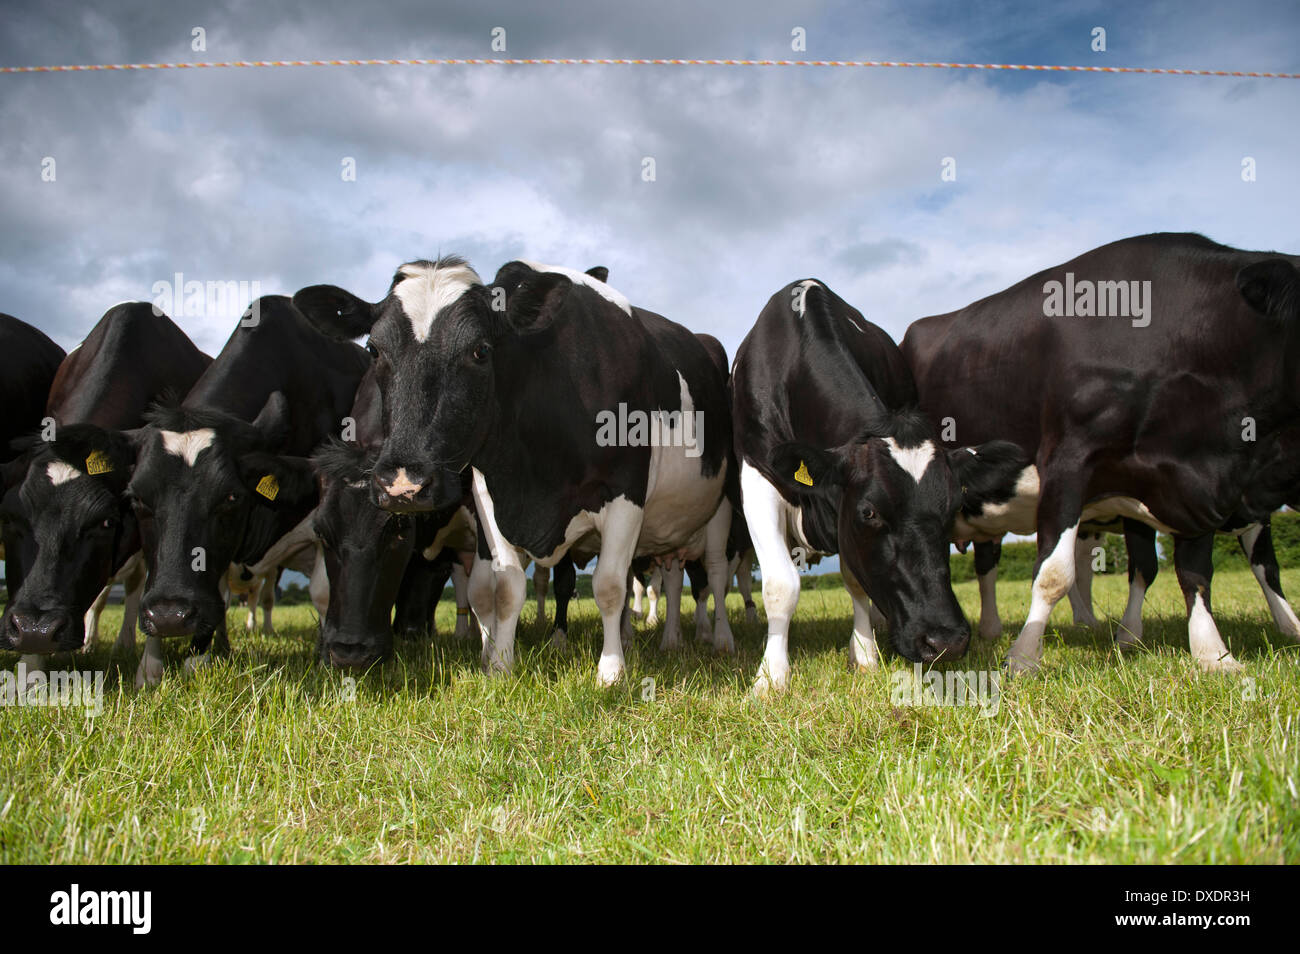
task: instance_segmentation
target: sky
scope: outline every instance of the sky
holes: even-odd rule
[[[792,280],[818,277],[898,340],[913,319],[957,308],[1109,240],[1156,230],[1194,230],[1239,247],[1300,252],[1300,81],[1099,74],[1003,74],[940,70],[520,66],[355,68],[0,75],[0,309],[37,325],[66,348],[76,344],[110,305],[125,300],[155,300],[163,281],[235,282],[271,294],[329,281],[376,301],[401,262],[449,253],[465,255],[486,279],[511,258],[611,268],[611,283],[637,304],[719,337],[732,355],[768,297]],[[680,2],[634,4],[262,2],[73,4],[47,1],[0,8],[0,65],[332,57],[728,57],[940,60],[1214,68],[1300,72],[1300,3],[1015,3]],[[215,355],[242,313],[244,301],[171,313],[201,348]],[[506,52],[492,51],[493,28],[505,28]],[[791,50],[796,26],[806,33],[806,51]],[[1091,50],[1097,26],[1105,29],[1106,51]],[[1254,159],[1255,182],[1242,181],[1244,158]],[[955,180],[942,179],[945,158],[955,160]],[[192,49],[198,27],[207,49]]]

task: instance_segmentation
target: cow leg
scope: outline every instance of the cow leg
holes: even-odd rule
[[[974,561],[981,604],[978,632],[979,639],[991,641],[998,639],[1002,632],[1002,625],[996,602],[996,583],[998,566],[1001,554],[1001,540],[985,542],[975,542],[974,547]]]
[[[487,660],[492,642],[495,623],[495,602],[496,580],[490,558],[476,555],[469,575],[467,595],[477,621],[482,645],[481,660]]]
[[[103,610],[107,603],[112,584],[111,580],[100,592],[86,613],[84,619],[84,632],[83,645],[80,650],[84,653],[90,652],[97,637],[99,620]]]
[[[1098,534],[1088,534],[1079,537],[1076,542],[1075,561],[1075,583],[1068,594],[1073,616],[1073,622],[1078,625],[1096,628],[1100,623],[1093,610],[1091,589],[1093,575],[1092,564],[1094,548],[1102,544],[1102,536]]]
[[[148,686],[156,686],[162,681],[164,666],[162,656],[162,637],[148,636],[145,642],[145,648],[137,668],[134,681],[135,687],[139,689]]]
[[[736,567],[737,592],[741,595],[745,608],[746,624],[755,624],[758,620],[756,608],[753,596],[753,582],[752,573],[754,553],[752,549],[748,549],[739,557]]]
[[[601,535],[601,549],[593,580],[594,598],[602,616],[603,632],[603,646],[597,672],[598,683],[609,687],[621,678],[625,668],[621,628],[622,617],[626,608],[627,578],[641,529],[643,510],[621,496],[607,503],[599,531]]]
[[[691,594],[695,604],[693,620],[696,628],[696,644],[712,643],[713,635],[707,609],[710,589],[703,564],[696,559],[685,563],[684,568],[691,585]]]
[[[714,604],[713,648],[718,652],[731,653],[735,651],[734,639],[726,609],[726,596],[730,582],[730,569],[727,554],[727,542],[729,537],[732,518],[732,504],[724,497],[719,507],[706,526],[706,549],[704,563],[708,580],[708,590],[712,593]]]
[[[527,579],[519,557],[512,550],[503,555],[498,553],[493,560],[494,590],[492,640],[482,661],[484,670],[491,674],[512,672],[515,656],[515,634],[521,610],[526,598]]]
[[[862,671],[876,670],[880,665],[880,657],[872,626],[869,600],[865,591],[858,580],[842,565],[842,577],[853,603],[854,626],[849,645],[849,664],[851,669]]]
[[[561,651],[567,649],[567,633],[568,625],[567,614],[570,603],[576,591],[576,567],[572,559],[567,555],[554,567],[554,591],[556,603],[556,614],[551,638],[554,648]]]
[[[535,563],[532,579],[537,605],[537,624],[543,627],[546,621],[546,600],[550,578],[550,569]]]
[[[634,572],[632,582],[632,605],[631,610],[633,615],[640,618],[643,614],[642,602],[645,591],[645,586],[640,576]]]
[[[118,636],[113,648],[113,653],[135,653],[136,622],[147,576],[147,567],[142,554],[138,553],[132,557],[122,578],[125,594],[123,619]]]
[[[329,583],[328,574],[324,558],[323,547],[317,542],[316,547],[316,557],[309,583],[309,592],[311,600],[320,620],[323,621],[327,616],[329,597]]]
[[[276,588],[282,569],[274,568],[268,573],[263,582],[260,602],[263,618],[263,635],[272,637],[276,635],[273,624],[272,613],[275,601]]]
[[[774,690],[783,690],[787,687],[789,674],[788,642],[789,626],[798,602],[800,587],[799,575],[789,551],[784,528],[784,501],[775,487],[750,465],[744,463],[741,474],[743,509],[760,567],[768,632],[764,654],[753,690],[756,695],[763,696]]]
[[[1048,620],[1056,603],[1066,595],[1074,582],[1075,543],[1077,538],[1080,504],[1075,496],[1066,497],[1064,491],[1054,488],[1055,492],[1042,496],[1038,509],[1038,555],[1031,592],[1031,605],[1026,622],[1011,647],[1006,663],[1008,674],[1037,671],[1041,664],[1042,640]]]
[[[1300,622],[1282,592],[1279,568],[1271,536],[1271,522],[1266,519],[1259,524],[1249,527],[1238,536],[1238,541],[1262,590],[1276,625],[1282,634],[1294,641],[1300,638]]]
[[[463,559],[459,559],[452,565],[451,576],[457,610],[457,616],[453,635],[455,639],[470,639],[474,627],[471,623],[470,592],[470,574],[463,565]],[[473,558],[471,557],[471,571],[473,566]]]
[[[680,615],[680,603],[683,586],[683,564],[680,558],[673,556],[664,564],[663,578],[666,600],[664,627],[659,648],[661,652],[678,650],[682,646]]]
[[[1158,562],[1156,550],[1156,530],[1138,520],[1123,520],[1125,542],[1128,558],[1129,595],[1125,610],[1115,637],[1116,647],[1122,650],[1134,648],[1141,644],[1142,634],[1142,609],[1146,593],[1154,582],[1158,573]]]
[[[658,610],[659,597],[663,586],[663,573],[659,566],[655,564],[650,571],[646,586],[646,592],[648,607],[645,622],[646,627],[651,628],[657,626],[659,621]]]
[[[1176,575],[1184,596],[1189,617],[1188,628],[1190,651],[1203,670],[1231,672],[1240,671],[1243,667],[1234,659],[1221,638],[1211,613],[1210,587],[1213,571],[1212,560],[1214,533],[1193,537],[1174,536],[1174,554]]]

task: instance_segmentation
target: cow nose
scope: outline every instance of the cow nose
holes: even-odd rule
[[[44,613],[39,615],[26,612],[17,612],[10,615],[7,636],[13,650],[28,653],[47,653],[57,651],[57,642],[67,623],[67,615],[60,613]]]
[[[933,629],[927,632],[922,641],[922,654],[924,663],[959,658],[964,655],[968,646],[970,635],[968,629],[964,628],[960,630],[941,630]]]
[[[376,471],[375,478],[380,487],[389,497],[406,500],[413,498],[424,486],[427,482],[427,478],[413,471],[409,471],[405,466],[383,471]]]
[[[175,600],[159,600],[149,604],[142,612],[142,626],[150,636],[171,637],[193,635],[197,610],[193,604]]]
[[[338,638],[325,642],[325,654],[329,663],[336,668],[355,670],[364,670],[379,662],[385,654],[372,643],[364,641],[346,641]]]

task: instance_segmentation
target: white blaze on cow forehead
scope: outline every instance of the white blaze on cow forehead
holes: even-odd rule
[[[535,271],[559,274],[563,275],[575,283],[584,285],[595,291],[604,298],[614,304],[627,314],[631,316],[631,305],[629,299],[606,283],[584,272],[562,266],[555,266],[542,264],[527,260],[519,260]]]
[[[182,458],[188,466],[194,467],[198,454],[213,444],[216,432],[211,428],[201,428],[192,431],[180,432],[160,430],[164,450],[168,453]]]
[[[416,341],[421,343],[427,340],[435,318],[442,309],[458,300],[468,289],[483,283],[474,269],[467,264],[442,265],[427,263],[411,263],[401,266],[398,273],[401,277],[393,289],[409,322]]]
[[[928,440],[915,447],[907,448],[900,447],[892,437],[887,437],[884,441],[894,461],[919,484],[935,455],[934,444]]]
[[[57,486],[82,476],[79,470],[63,461],[52,461],[47,464],[46,473],[52,485]]]

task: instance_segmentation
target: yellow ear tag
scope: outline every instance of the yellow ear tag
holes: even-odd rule
[[[90,453],[86,459],[86,470],[89,475],[97,475],[112,472],[114,468],[110,459],[102,450],[95,450]]]
[[[256,486],[256,492],[260,494],[269,500],[274,501],[278,494],[280,488],[277,478],[272,474],[267,474],[262,477]]]
[[[801,460],[799,467],[794,476],[795,481],[808,486],[813,486],[813,480],[807,469],[805,462]]]

